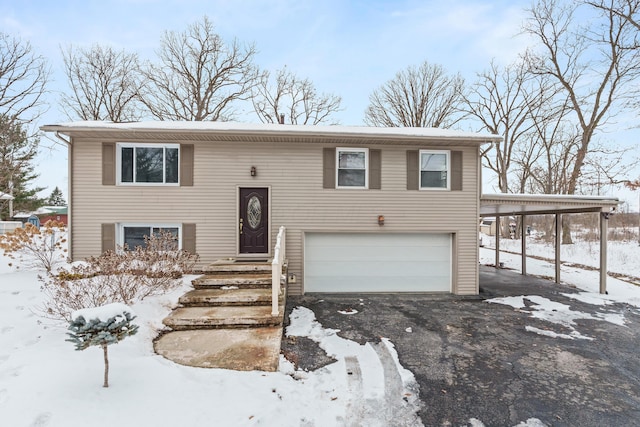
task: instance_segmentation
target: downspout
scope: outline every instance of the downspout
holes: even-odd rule
[[[55,136],[64,143],[68,150],[68,177],[67,200],[67,229],[68,259],[73,261],[73,249],[71,228],[72,224],[72,208],[73,204],[72,201],[73,177],[72,173],[73,167],[73,148],[72,139],[67,140],[60,135],[59,131],[55,131]]]

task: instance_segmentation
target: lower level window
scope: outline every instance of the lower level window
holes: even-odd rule
[[[128,249],[126,250],[134,250],[137,246],[146,247],[146,240],[151,236],[160,236],[163,232],[172,234],[175,239],[175,247],[166,249],[179,249],[181,246],[181,231],[180,226],[176,225],[126,225],[124,224],[120,226],[120,240],[119,245]]]

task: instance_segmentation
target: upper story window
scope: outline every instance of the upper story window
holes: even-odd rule
[[[364,189],[368,188],[368,170],[369,162],[368,149],[364,148],[338,148],[336,151],[336,158],[337,188],[355,188]]]
[[[420,189],[450,189],[450,151],[420,150]]]
[[[121,143],[117,145],[118,175],[120,184],[179,184],[179,144],[141,144]]]

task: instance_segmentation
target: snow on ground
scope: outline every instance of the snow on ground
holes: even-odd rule
[[[640,246],[637,241],[626,242],[616,241],[608,241],[608,248],[607,267],[608,271],[633,277],[640,278]],[[572,245],[561,245],[561,261],[565,263],[574,263],[589,266],[598,269],[600,264],[600,246],[599,241],[582,241],[576,239]],[[530,237],[527,240],[526,252],[528,256],[542,257],[553,260],[555,256],[555,245]],[[500,243],[500,250],[519,254],[521,250],[521,239],[509,239],[501,238]],[[486,248],[495,248],[495,236],[489,236],[481,234],[482,241]]]
[[[388,340],[362,345],[338,336],[337,331],[324,328],[309,309],[297,308],[292,314],[287,334],[309,337],[338,361],[315,371],[295,371],[290,363],[282,358],[280,372],[243,372],[185,367],[164,359],[153,352],[152,340],[162,326],[161,322],[189,286],[190,277],[186,277],[182,287],[168,294],[149,298],[131,307],[138,316],[134,322],[141,326],[138,334],[110,347],[110,388],[102,388],[103,362],[101,349],[96,347],[79,352],[66,340],[66,323],[43,319],[36,313],[43,300],[35,270],[12,270],[0,256],[0,426],[48,426],[83,427],[152,425],[157,427],[183,425],[193,426],[333,426],[356,425],[378,426],[397,425],[422,425],[415,415],[419,407],[419,393],[430,393],[429,389],[419,391],[412,374],[401,366],[393,344]],[[604,305],[622,301],[640,307],[640,288],[615,279],[609,278],[609,295],[598,295],[598,272],[563,266],[563,281],[584,290],[581,294],[568,295],[588,303]],[[570,327],[580,315],[552,301],[531,295],[502,301],[521,310],[528,310],[534,315],[557,320]],[[390,395],[385,373],[391,363],[400,375],[400,384],[396,390],[402,396]],[[553,266],[546,262],[530,259],[527,270],[532,274],[553,275]],[[347,373],[355,359],[362,373],[361,393],[354,392],[353,380]],[[520,256],[502,253],[501,258],[508,267],[519,268]],[[492,263],[493,251],[481,249],[481,263]],[[539,420],[532,418],[517,425],[524,427],[545,426]],[[569,334],[556,334],[560,339],[568,337],[589,339],[574,331]],[[483,427],[482,421],[474,418],[468,422],[477,427]],[[623,322],[623,318],[609,317],[602,321]],[[528,327],[532,332],[549,334],[550,332]],[[552,315],[554,309],[563,311]]]
[[[309,309],[297,308],[292,317],[289,333],[309,337],[336,358],[337,362],[312,372],[296,371],[283,357],[280,372],[240,372],[228,370],[195,368],[178,365],[154,353],[152,342],[164,318],[189,286],[192,277],[186,277],[182,287],[166,295],[148,298],[132,307],[138,317],[133,321],[141,327],[139,333],[109,347],[110,363],[110,388],[102,388],[103,364],[102,350],[98,346],[77,352],[71,343],[65,342],[68,324],[41,318],[36,309],[43,303],[36,271],[13,271],[0,257],[0,426],[135,426],[139,425],[170,426],[323,426],[362,425],[383,427],[389,425],[420,426],[417,386],[412,374],[400,366],[394,347],[388,340],[381,341],[400,374],[407,391],[390,400],[385,388],[384,368],[372,345],[363,345],[337,336],[337,331],[323,328]],[[347,357],[356,358],[363,373],[362,396],[352,396],[345,363]],[[381,413],[394,417],[392,422]]]
[[[595,315],[573,310],[568,305],[535,295],[523,295],[512,297],[491,299],[486,302],[509,305],[521,311],[528,313],[533,317],[557,324],[570,330],[569,334],[559,333],[530,326],[525,327],[528,331],[543,335],[566,339],[593,339],[575,330],[575,320],[580,319],[600,320],[624,326],[624,313],[599,313]],[[564,296],[592,305],[603,306],[619,303],[624,303],[640,308],[640,287],[628,282],[608,276],[607,281],[607,294],[599,294],[599,269],[587,270],[578,268],[571,264],[562,264],[560,274],[561,282],[581,291],[577,293],[565,293]],[[637,254],[635,259],[616,272],[627,276],[640,277],[640,251],[636,242],[631,242],[624,245],[619,242],[609,242],[617,244],[610,247],[608,261],[621,259],[628,260],[628,254]],[[593,255],[591,246],[586,242],[576,242],[575,247],[565,250],[563,245],[561,261],[565,261],[565,253],[572,253],[574,262],[586,265],[598,265],[599,253]],[[546,277],[555,277],[555,267],[552,262],[527,257],[527,274]],[[530,242],[527,246],[527,254],[549,257],[554,258],[553,248],[543,243]],[[501,252],[500,261],[504,263],[504,267],[519,271],[521,270],[521,255]],[[480,264],[495,264],[495,250],[486,246],[480,249]],[[500,247],[520,252],[520,240],[501,239]],[[625,263],[617,263],[620,267]],[[583,250],[582,257],[578,254]],[[487,237],[482,241],[487,242]]]

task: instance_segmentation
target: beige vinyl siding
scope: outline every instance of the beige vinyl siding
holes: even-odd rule
[[[360,145],[381,150],[381,190],[323,189],[323,147],[335,147],[339,144],[284,143],[252,144],[209,142],[196,142],[194,148],[194,167],[193,186],[102,186],[101,165],[102,142],[112,142],[104,138],[94,140],[74,139],[74,205],[73,253],[75,260],[98,254],[101,249],[101,223],[196,223],[197,249],[203,265],[220,258],[237,255],[237,195],[239,187],[270,187],[271,245],[280,225],[287,226],[287,255],[290,273],[296,274],[298,282],[290,285],[290,293],[295,294],[303,291],[303,233],[312,231],[393,233],[402,232],[416,232],[453,233],[453,261],[459,268],[453,270],[453,292],[459,294],[477,294],[478,267],[477,263],[478,173],[477,147],[439,146],[435,144],[402,146]],[[406,151],[424,149],[458,150],[463,153],[464,173],[462,191],[420,190],[407,190]],[[385,226],[378,226],[378,215],[385,215]],[[257,177],[250,177],[251,166],[257,167]]]

